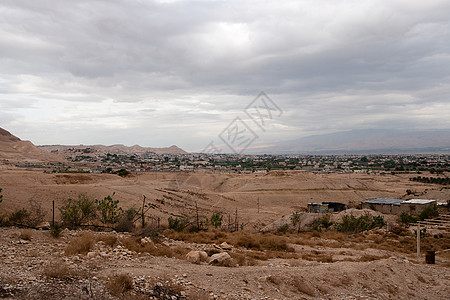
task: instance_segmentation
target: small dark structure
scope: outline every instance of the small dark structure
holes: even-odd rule
[[[427,251],[426,256],[426,263],[429,264],[435,264],[435,251],[429,251],[431,250]]]
[[[311,202],[313,203],[308,203],[307,208],[308,212],[317,213],[329,213],[342,211],[347,209],[347,205],[337,202]]]

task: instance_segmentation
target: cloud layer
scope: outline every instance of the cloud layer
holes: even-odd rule
[[[450,128],[450,40],[448,36],[450,29],[450,2],[442,0],[418,1],[413,0],[365,1],[136,1],[125,0],[67,1],[5,1],[0,2],[0,126],[38,144],[72,143],[137,144],[156,147],[176,144],[189,150],[200,150],[212,140],[237,116],[250,122],[242,110],[261,92],[265,91],[283,111],[283,116],[272,121],[269,130],[257,132],[259,139],[256,145],[314,134],[361,128]]]

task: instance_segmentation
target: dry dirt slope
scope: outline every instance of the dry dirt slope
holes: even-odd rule
[[[432,194],[432,199],[443,200],[450,199],[450,190],[439,190],[436,186],[410,182],[407,175],[403,176],[392,175],[378,176],[351,174],[331,174],[321,175],[304,172],[288,172],[281,176],[276,173],[265,175],[242,174],[166,173],[136,175],[125,178],[108,174],[46,174],[39,172],[15,170],[0,170],[0,182],[5,200],[2,204],[2,209],[10,211],[20,207],[25,207],[30,198],[40,202],[49,215],[51,204],[54,199],[58,208],[69,198],[75,198],[80,193],[84,193],[93,198],[100,199],[115,192],[115,196],[125,208],[132,206],[140,207],[144,194],[152,207],[148,214],[166,219],[171,214],[193,216],[196,201],[201,216],[210,216],[212,212],[220,211],[234,215],[236,208],[243,223],[268,223],[283,216],[305,208],[307,203],[313,201],[336,201],[356,204],[363,200],[379,197],[403,197],[407,188],[423,194],[421,197],[425,198]],[[257,204],[259,200],[260,212],[258,213]]]
[[[177,291],[171,299],[385,299],[448,299],[450,278],[449,267],[443,267],[438,259],[438,265],[425,265],[421,259],[393,252],[368,249],[360,251],[366,253],[376,253],[379,257],[372,261],[362,262],[353,262],[345,261],[330,263],[322,263],[301,259],[272,259],[265,261],[259,261],[253,266],[222,267],[205,264],[192,264],[183,259],[141,254],[126,249],[119,242],[109,245],[101,241],[95,243],[88,254],[69,254],[65,252],[70,242],[84,234],[78,231],[64,231],[60,239],[52,239],[47,231],[33,231],[29,233],[30,240],[19,239],[23,232],[15,228],[0,228],[0,297],[8,299],[147,299],[159,289],[170,287]],[[133,284],[127,298],[120,295],[113,296],[109,286],[115,274],[129,274]],[[183,247],[198,249],[205,246],[201,244],[189,244],[166,239],[163,243],[169,247]],[[308,250],[300,247],[296,250],[300,255]],[[351,252],[351,249],[334,249],[341,252]],[[97,233],[105,238],[108,233]],[[324,251],[327,247],[315,247]],[[127,235],[118,235],[119,239]],[[163,296],[156,299],[168,299]]]

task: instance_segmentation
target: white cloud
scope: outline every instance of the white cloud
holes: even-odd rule
[[[447,37],[450,26],[449,1],[374,1],[124,1],[19,1],[2,1],[0,5],[0,126],[37,143],[139,143],[151,146],[175,143],[189,149],[200,149],[218,134],[262,90],[266,91],[286,113],[266,134],[267,139],[293,139],[302,135],[359,128],[418,127],[448,129],[450,41]]]

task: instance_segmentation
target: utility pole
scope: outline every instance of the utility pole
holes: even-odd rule
[[[421,236],[420,228],[420,224],[418,221],[417,226],[417,256],[420,257],[420,238],[421,240],[420,234]]]
[[[54,228],[55,224],[55,202],[53,199],[52,203],[53,207],[53,214],[52,225]]]
[[[141,212],[142,226],[142,230],[145,226],[145,211],[144,213],[145,203],[146,197],[144,194],[143,197],[142,210]]]
[[[257,203],[257,211],[259,215],[260,212],[260,200],[258,196]]]

